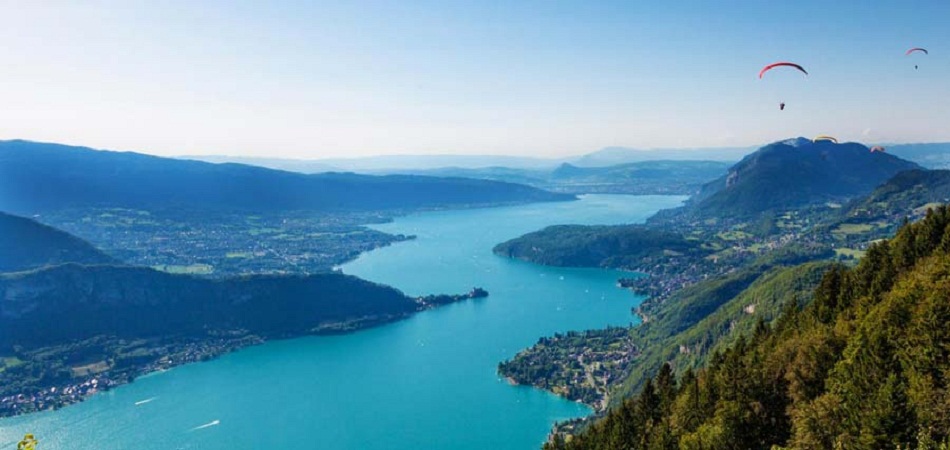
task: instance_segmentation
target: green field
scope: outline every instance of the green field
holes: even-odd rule
[[[835,251],[836,257],[850,257],[855,259],[859,259],[863,257],[866,252],[865,251],[848,248],[837,248],[833,251]]]
[[[23,364],[23,361],[16,357],[0,357],[0,372],[4,371],[8,368],[12,368]]]
[[[861,234],[869,232],[873,230],[874,226],[870,224],[850,224],[846,223],[838,226],[831,232],[837,237],[841,237],[850,235]]]
[[[717,237],[723,240],[730,241],[749,239],[753,236],[746,232],[742,231],[733,230],[731,231],[721,232],[717,234]]]

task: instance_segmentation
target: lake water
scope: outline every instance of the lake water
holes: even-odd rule
[[[38,450],[179,449],[537,449],[554,421],[586,415],[587,407],[532,388],[512,386],[496,374],[497,363],[555,332],[628,324],[636,320],[629,312],[641,299],[615,285],[623,273],[609,270],[548,268],[501,258],[490,253],[495,244],[551,224],[610,224],[640,222],[659,209],[679,205],[683,197],[590,195],[574,202],[424,213],[401,218],[375,227],[385,232],[415,234],[419,238],[370,252],[343,267],[344,272],[397,287],[410,295],[464,292],[475,286],[486,288],[491,296],[417,314],[407,320],[346,335],[276,341],[230,354],[210,362],[193,364],[154,374],[62,410],[0,420],[0,449],[13,448],[25,432],[35,433],[40,441]]]

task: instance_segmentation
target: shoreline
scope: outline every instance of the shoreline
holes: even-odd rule
[[[416,314],[454,303],[487,297],[488,292],[478,287],[465,294],[453,295],[432,295],[413,298],[418,306],[416,310],[405,314],[364,316],[344,321],[319,324],[306,332],[279,334],[264,336],[241,330],[216,331],[202,337],[159,337],[145,341],[152,354],[161,356],[148,358],[140,363],[119,368],[104,361],[71,368],[75,376],[66,383],[52,383],[32,392],[11,393],[0,396],[0,420],[20,416],[47,411],[51,411],[77,404],[97,394],[131,383],[140,378],[188,364],[212,361],[224,355],[272,341],[301,338],[312,336],[327,336],[348,334],[408,319]],[[78,344],[100,345],[118,342],[118,337],[99,336]],[[45,349],[35,349],[39,353]]]

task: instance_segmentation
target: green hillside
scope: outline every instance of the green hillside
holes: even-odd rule
[[[645,264],[644,260],[655,256],[702,252],[698,242],[688,240],[676,234],[635,225],[623,226],[594,226],[560,225],[546,228],[497,245],[493,250],[496,254],[547,265],[560,266],[597,267],[615,267],[633,264]]]
[[[801,310],[790,308],[771,326],[757,326],[750,338],[740,338],[727,350],[715,353],[702,370],[680,370],[676,379],[670,366],[665,364],[655,379],[646,382],[637,397],[628,399],[597,424],[569,440],[556,439],[545,448],[590,449],[724,449],[769,448],[812,449],[851,448],[857,449],[938,448],[936,443],[950,444],[950,331],[946,326],[950,318],[950,211],[943,207],[916,223],[904,226],[893,239],[875,244],[855,269],[836,267],[827,272],[814,292],[814,300]]]
[[[867,196],[856,200],[843,208],[841,218],[848,220],[862,220],[866,221],[892,218],[913,210],[940,203],[946,203],[950,198],[950,170],[911,170],[900,173],[877,188]]]
[[[920,168],[916,164],[886,153],[872,152],[865,146],[857,143],[838,144],[828,141],[813,142],[802,138],[770,144],[749,155],[730,169],[727,175],[704,186],[703,191],[691,201],[686,211],[704,216],[719,217],[731,215],[747,216],[773,210],[778,210],[831,201],[839,201],[871,192],[874,188],[900,172]]]
[[[829,258],[829,253],[816,253],[808,249],[792,247],[771,253],[729,274],[704,280],[675,292],[666,301],[644,303],[638,308],[644,323],[627,328],[608,328],[542,338],[534,345],[499,365],[499,373],[519,383],[551,390],[573,400],[581,400],[601,410],[638,391],[646,380],[654,376],[664,363],[671,362],[679,369],[699,366],[705,362],[711,352],[726,346],[740,336],[748,335],[760,320],[769,323],[788,305],[806,303],[822,274],[832,263],[822,261],[808,262]]]
[[[765,271],[743,290],[688,327],[674,327],[679,331],[664,337],[659,333],[644,331],[640,354],[630,369],[629,373],[614,390],[614,398],[628,396],[642,388],[644,382],[659,372],[664,363],[671,363],[678,371],[704,366],[711,354],[729,347],[741,336],[751,336],[754,330],[760,323],[771,324],[786,307],[803,305],[811,300],[812,291],[832,264],[827,262],[814,262],[790,267],[782,266]],[[715,282],[698,285],[699,289],[691,296],[697,300],[711,298],[709,287],[716,286]],[[641,332],[633,335],[641,337]]]
[[[86,264],[102,264],[116,262],[111,258],[104,254],[85,241],[69,234],[33,220],[0,212],[0,272],[18,271],[71,262]]]
[[[240,329],[263,335],[301,334],[320,330],[322,326],[357,320],[373,320],[399,317],[417,310],[421,306],[395,289],[336,273],[328,273],[303,276],[251,276],[213,280],[165,273],[145,268],[118,266],[84,266],[69,264],[34,271],[0,275],[0,349],[10,350],[13,346],[33,348],[83,340],[102,334],[128,338],[179,335],[206,335],[209,331]]]

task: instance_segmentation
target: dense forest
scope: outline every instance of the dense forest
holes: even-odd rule
[[[498,255],[525,260],[536,263],[555,266],[602,267],[615,267],[636,264],[646,264],[651,257],[673,254],[702,253],[700,242],[687,239],[678,234],[644,227],[639,225],[603,226],[559,225],[548,227],[496,245],[493,250]]]
[[[401,318],[422,308],[421,304],[393,288],[338,273],[324,273],[301,276],[279,275],[259,275],[212,280],[185,275],[175,275],[144,268],[106,265],[90,266],[67,264],[34,271],[0,275],[0,353],[13,347],[34,348],[71,342],[105,334],[128,338],[176,335],[204,335],[213,330],[247,330],[265,336],[299,335],[317,331],[323,327],[359,320],[386,321]]]
[[[822,449],[846,448],[863,449],[935,449],[950,446],[950,394],[947,390],[950,373],[950,270],[950,209],[940,207],[915,224],[905,224],[893,239],[875,243],[856,267],[832,266],[821,279],[811,302],[802,308],[790,301],[781,315],[772,325],[760,320],[748,337],[738,337],[731,347],[714,353],[704,368],[695,371],[663,365],[658,375],[644,384],[639,394],[624,401],[604,418],[574,437],[555,436],[546,449],[748,449],[757,448]]]
[[[746,287],[736,294],[729,292],[736,287],[732,283],[746,284],[742,280],[757,273],[755,269],[744,269],[734,278],[717,279],[682,290],[668,306],[661,319],[633,329],[635,341],[642,352],[615,391],[622,398],[640,390],[646,380],[657,373],[665,362],[673,362],[678,369],[697,368],[705,364],[713,353],[729,346],[740,336],[750,334],[760,320],[770,323],[780,315],[786,305],[806,302],[811,299],[812,291],[831,262],[811,262],[791,267],[781,266],[765,269]]]

